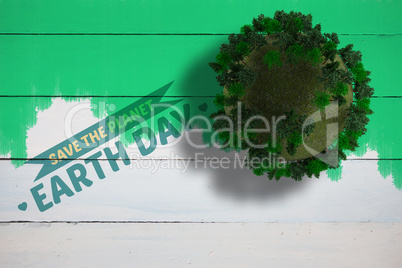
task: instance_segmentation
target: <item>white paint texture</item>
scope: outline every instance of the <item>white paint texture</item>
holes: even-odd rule
[[[50,224],[37,223],[33,224],[2,224],[0,251],[0,266],[5,267],[201,267],[337,267],[402,267],[402,257],[400,250],[402,246],[402,223],[249,223],[245,224],[235,223],[135,223],[99,224],[95,223],[83,224],[68,224],[64,223]]]
[[[341,181],[333,182],[323,173],[320,179],[305,179],[300,183],[286,178],[278,182],[255,176],[246,169],[215,169],[208,165],[204,168],[205,161],[172,160],[172,158],[194,158],[195,153],[201,153],[201,157],[234,158],[234,153],[229,154],[215,149],[194,150],[182,142],[173,147],[159,148],[150,156],[156,159],[133,161],[129,167],[118,161],[120,170],[113,173],[107,161],[100,161],[106,176],[102,181],[98,179],[92,165],[86,165],[88,176],[95,183],[71,197],[62,196],[61,203],[42,213],[38,211],[29,189],[42,182],[45,186],[42,192],[47,194],[46,202],[52,201],[49,181],[51,176],[58,175],[72,188],[66,173],[66,168],[83,161],[78,159],[37,182],[33,182],[41,166],[25,165],[17,169],[7,160],[0,161],[2,187],[0,189],[0,221],[134,221],[138,223],[5,223],[0,225],[0,267],[53,267],[57,266],[100,267],[110,266],[117,267],[330,267],[401,267],[402,263],[400,252],[402,228],[402,194],[393,186],[391,177],[383,179],[377,169],[377,162],[372,160],[349,160],[343,162],[343,175]],[[64,115],[75,104],[56,101],[52,108],[38,114],[38,124],[28,132],[28,153],[31,157],[67,138],[63,132]],[[87,109],[81,116],[86,119],[72,126],[75,132],[96,122]],[[16,208],[22,202],[28,202],[28,209],[24,212]],[[362,158],[376,157],[376,152],[371,152]],[[194,222],[190,223],[161,223],[167,221]],[[129,151],[135,154],[137,149],[133,146]],[[161,156],[171,160],[158,160]]]

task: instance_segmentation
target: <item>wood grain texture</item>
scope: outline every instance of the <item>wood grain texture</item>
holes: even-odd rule
[[[314,223],[292,224],[275,223],[231,224],[224,223],[204,224],[189,223],[185,224],[152,223],[136,224],[60,224],[31,223],[27,224],[2,224],[0,238],[7,243],[0,243],[0,266],[5,267],[52,267],[59,266],[68,267],[72,266],[85,267],[205,267],[294,267],[296,262],[298,267],[400,267],[402,263],[400,252],[402,245],[402,223]]]
[[[358,222],[362,221],[377,222],[402,222],[402,194],[394,187],[392,177],[383,178],[377,168],[377,161],[361,160],[344,161],[342,170],[343,176],[338,182],[332,181],[323,172],[319,178],[304,178],[300,183],[285,177],[279,181],[270,181],[264,176],[258,177],[245,167],[241,168],[237,160],[221,166],[210,160],[205,162],[202,154],[197,161],[132,161],[128,166],[118,161],[119,171],[113,172],[108,161],[99,162],[106,178],[99,179],[92,165],[79,161],[75,161],[36,182],[34,180],[41,166],[27,165],[15,169],[9,161],[0,161],[2,185],[0,189],[0,221],[17,221],[21,220],[38,221],[174,221],[209,222]],[[57,204],[44,212],[39,211],[29,190],[42,182],[43,188],[38,193],[47,195],[43,203],[53,202],[50,178],[55,175],[59,176],[74,193],[71,197],[61,195],[61,203]],[[94,183],[89,187],[83,185],[80,193],[75,191],[65,169],[81,163],[86,169],[87,178]],[[16,207],[23,202],[27,202],[28,207],[26,211],[21,211]]]
[[[140,98],[100,98],[82,99],[70,102],[60,98],[53,99],[53,105],[43,110],[43,103],[51,102],[50,98],[12,97],[7,98],[0,98],[0,110],[3,118],[0,122],[0,134],[3,139],[3,146],[10,145],[9,141],[22,146],[21,141],[26,141],[26,149],[18,150],[11,146],[8,153],[0,157],[1,160],[10,157],[23,159],[32,158],[94,124],[98,122],[97,116],[104,117],[103,111],[110,112],[108,107],[113,107],[115,112]],[[399,121],[399,116],[402,112],[402,98],[374,98],[370,104],[375,113],[369,116],[370,121],[367,127],[367,134],[359,139],[360,148],[352,158],[365,154],[367,149],[376,150],[381,154],[377,155],[368,154],[364,157],[388,159],[402,158],[401,150],[391,150],[390,148],[397,148],[400,144],[398,137],[400,130],[400,125],[393,123]],[[210,156],[222,157],[229,155],[215,148],[197,149],[189,144],[204,145],[199,130],[194,130],[183,134],[177,139],[170,137],[168,145],[161,145],[159,141],[157,148],[149,157],[161,157],[171,159],[183,159],[194,158],[195,153],[203,153]],[[216,109],[212,97],[200,97],[194,98],[184,97],[182,102],[177,105],[178,110],[183,111],[183,105],[190,105],[190,116],[203,115],[207,116]],[[141,156],[137,144],[133,142],[132,134],[137,128],[126,132],[120,139],[127,145],[127,150],[131,158],[148,158]],[[180,129],[181,123],[174,118],[169,112],[163,114]],[[206,103],[207,107],[205,112],[199,111],[199,106]],[[114,141],[110,141],[107,146],[114,146]],[[180,98],[164,98],[169,101]]]
[[[153,1],[131,0],[121,1],[99,0],[90,1],[72,0],[64,0],[51,2],[44,0],[35,1],[11,0],[1,0],[0,5],[0,32],[33,33],[177,33],[229,33],[239,31],[240,27],[251,22],[252,18],[262,13],[268,16],[273,16],[276,10],[283,10],[287,12],[294,10],[313,15],[314,23],[322,23],[324,31],[341,33],[402,34],[398,19],[402,10],[401,2],[397,0],[380,1],[376,0],[316,0],[302,1],[292,0],[288,1],[264,0],[229,0],[217,1],[213,0],[199,1],[169,1],[157,0]]]
[[[201,36],[197,35],[183,36],[18,36],[0,36],[0,95],[13,96],[39,96],[44,95],[57,96],[144,96],[171,81],[175,81],[168,93],[169,96],[214,96],[223,90],[215,80],[216,75],[207,64],[214,60],[221,44],[228,42],[227,36]],[[402,35],[389,36],[373,35],[348,35],[340,37],[342,47],[350,43],[355,44],[354,49],[362,51],[364,67],[372,72],[370,85],[375,88],[375,96],[401,96],[400,88],[401,84],[400,80],[394,78],[402,72],[401,63]]]
[[[399,23],[402,3],[396,0],[315,0],[303,1],[251,0],[163,1],[127,0],[123,1],[93,0],[89,1],[75,0],[46,1],[0,0],[0,150],[2,154],[0,164],[0,267],[7,267],[117,267],[295,267],[367,267],[401,267],[402,229],[402,194],[395,187],[395,176],[402,176],[400,131],[401,91],[400,72],[402,31]],[[83,106],[69,127],[73,133],[95,123],[109,105],[121,106],[149,93],[171,81],[176,80],[167,96],[189,96],[184,100],[196,108],[203,102],[212,107],[211,97],[222,90],[207,63],[214,60],[221,43],[227,42],[227,34],[238,32],[240,27],[262,13],[269,16],[281,9],[312,13],[315,23],[321,23],[323,31],[340,33],[341,46],[353,43],[363,54],[363,65],[372,72],[372,82],[377,98],[372,101],[373,111],[367,135],[360,139],[359,161],[354,155],[344,162],[342,180],[332,181],[323,173],[320,179],[303,179],[300,183],[286,178],[278,182],[255,176],[248,169],[211,167],[212,160],[203,157],[234,158],[234,154],[227,154],[216,149],[199,150],[201,161],[186,161],[197,153],[184,142],[168,147],[159,147],[148,159],[140,158],[136,146],[129,146],[130,166],[118,161],[119,171],[113,172],[107,160],[99,161],[106,177],[101,181],[92,167],[77,159],[65,167],[83,164],[93,184],[70,197],[62,196],[59,204],[42,213],[37,208],[29,189],[43,182],[47,202],[53,202],[49,179],[56,174],[72,189],[71,183],[64,168],[33,183],[41,166],[26,165],[16,168],[6,157],[25,159],[34,156],[69,136],[65,126],[66,115],[77,105]],[[27,211],[20,211],[17,206],[27,202]],[[376,150],[365,153],[366,147]],[[400,166],[400,172],[390,172]],[[20,223],[14,221],[37,221]]]

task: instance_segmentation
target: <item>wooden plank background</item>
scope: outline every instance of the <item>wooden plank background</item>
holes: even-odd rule
[[[293,267],[296,263],[301,267],[380,267],[401,267],[402,216],[400,184],[402,173],[401,159],[400,120],[402,100],[400,76],[401,66],[402,31],[400,25],[401,1],[353,0],[321,1],[235,0],[213,1],[142,1],[76,0],[46,1],[0,0],[0,241],[0,263],[2,267],[47,267],[72,265],[90,267],[117,265],[124,267],[177,267],[191,265],[197,267]],[[100,161],[107,178],[99,181],[93,169],[87,168],[89,177],[95,183],[70,197],[63,196],[61,202],[43,213],[39,212],[29,191],[40,168],[34,165],[22,165],[27,158],[33,157],[69,137],[67,130],[76,133],[96,122],[112,107],[118,109],[174,80],[165,100],[181,99],[190,105],[192,114],[200,113],[198,106],[207,102],[207,114],[214,110],[212,99],[221,89],[207,63],[215,58],[220,44],[227,41],[227,36],[262,13],[271,17],[277,9],[292,10],[313,14],[313,23],[322,23],[323,32],[338,32],[342,47],[352,42],[363,54],[363,65],[372,72],[372,85],[375,89],[368,133],[359,140],[361,148],[343,163],[341,180],[333,181],[325,173],[318,179],[269,181],[264,177],[256,177],[247,170],[203,168],[210,160],[194,161],[195,154],[199,152],[202,156],[235,159],[235,154],[212,149],[195,150],[184,140],[171,140],[167,146],[158,146],[152,155],[141,158],[134,143],[126,147],[132,162],[126,166],[119,160],[119,171],[113,173],[107,161]],[[42,180],[48,201],[52,201],[48,175]],[[51,175],[59,175],[69,185],[64,168]],[[28,203],[26,212],[16,207],[23,202]],[[200,133],[190,133],[194,140],[201,142]],[[127,144],[133,141],[125,135],[120,139]],[[65,119],[75,111],[72,121]],[[69,166],[84,160],[77,160]]]

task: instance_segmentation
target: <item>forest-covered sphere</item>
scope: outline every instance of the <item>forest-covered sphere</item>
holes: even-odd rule
[[[251,24],[242,26],[239,34],[231,34],[228,38],[229,43],[222,44],[215,62],[209,62],[210,67],[218,74],[216,78],[223,91],[216,96],[215,101],[218,111],[209,116],[213,119],[225,115],[245,127],[247,120],[256,116],[263,118],[272,123],[272,118],[285,118],[277,122],[277,129],[270,132],[258,133],[249,137],[245,137],[245,131],[230,133],[221,130],[228,129],[228,122],[224,120],[215,120],[213,126],[224,149],[247,150],[249,159],[256,157],[262,159],[273,152],[287,161],[283,167],[253,167],[253,172],[257,175],[267,174],[270,179],[279,179],[284,176],[299,180],[305,175],[318,177],[321,171],[339,166],[341,160],[346,158],[347,151],[354,151],[358,146],[357,139],[367,131],[366,126],[369,120],[367,115],[371,114],[370,101],[374,89],[368,85],[370,72],[364,69],[361,52],[353,50],[353,45],[349,44],[343,48],[339,47],[340,42],[336,33],[321,33],[321,24],[313,26],[311,14],[305,15],[299,12],[276,11],[273,18],[261,14],[252,20]],[[260,119],[247,126],[263,128],[267,125]],[[273,144],[273,131],[278,142]],[[337,157],[331,163],[327,160],[333,156]],[[317,157],[326,153],[328,159]],[[257,148],[249,144],[265,145]],[[327,127],[336,123],[336,128]]]

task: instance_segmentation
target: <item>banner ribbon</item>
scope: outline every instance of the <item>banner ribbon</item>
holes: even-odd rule
[[[69,138],[26,162],[26,164],[44,164],[36,177],[34,181],[36,181],[60,168],[70,162],[91,151],[101,145],[127,131],[169,108],[169,105],[174,105],[183,100],[182,99],[160,103],[160,101],[174,81],[172,81],[159,89],[107,117],[95,124]],[[165,104],[163,105],[154,105],[156,104]]]

